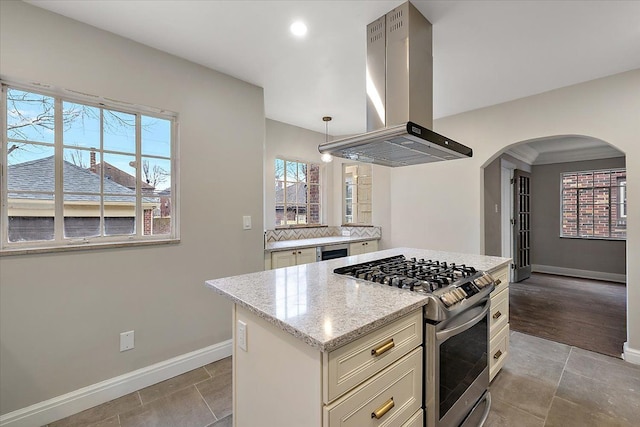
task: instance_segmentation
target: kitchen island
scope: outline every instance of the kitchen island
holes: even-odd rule
[[[233,301],[233,398],[234,424],[239,427],[258,425],[273,426],[318,426],[353,425],[393,425],[422,426],[422,308],[428,300],[425,296],[404,290],[377,284],[372,284],[333,274],[335,268],[397,255],[462,263],[490,272],[505,268],[510,259],[404,248],[398,248],[368,254],[208,281],[207,286]],[[385,390],[393,393],[393,398],[387,401]]]

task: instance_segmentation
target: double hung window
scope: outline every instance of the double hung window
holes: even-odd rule
[[[561,192],[562,196],[561,211],[562,220],[561,225],[561,237],[620,239],[626,239],[626,223],[627,217],[626,186],[626,169],[601,170],[572,172],[561,173]]]
[[[148,111],[144,108],[123,108],[104,102],[94,102],[26,88],[2,84],[2,212],[0,223],[2,250],[47,248],[157,240],[169,240],[177,238],[175,211],[175,116]]]
[[[343,224],[372,225],[372,167],[368,164],[343,164],[343,171],[344,199]]]
[[[276,158],[275,163],[275,209],[276,227],[282,227],[300,225],[319,225],[321,221],[320,165]]]

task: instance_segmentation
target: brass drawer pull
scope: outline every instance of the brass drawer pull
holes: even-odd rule
[[[501,350],[499,350],[494,354],[493,358],[497,360],[498,359],[500,358],[502,354]]]
[[[492,316],[494,320],[495,319],[499,319],[497,318],[501,317],[502,313],[499,311],[498,311]]]
[[[379,419],[395,406],[393,399],[393,397],[392,397],[387,401],[383,404],[383,405],[373,412],[371,414],[371,418],[374,418]]]
[[[502,279],[496,279],[495,282],[495,286],[500,285],[502,283],[501,280]]]
[[[371,350],[371,355],[376,357],[381,355],[391,349],[395,346],[393,339],[394,338],[392,338],[377,347]]]

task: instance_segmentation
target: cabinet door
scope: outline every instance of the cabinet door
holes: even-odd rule
[[[359,255],[371,252],[374,252],[378,250],[378,240],[373,240],[369,241],[350,243],[350,249],[349,256],[355,255]]]
[[[351,243],[349,247],[349,255],[351,256],[356,255],[360,255],[365,253],[364,251],[364,247],[363,242],[357,242],[355,243]]]
[[[316,262],[316,248],[303,248],[305,249],[300,249],[296,251],[297,261],[296,259],[296,264],[299,265],[303,264]]]
[[[297,251],[292,250],[288,251],[282,251],[272,252],[271,259],[272,269],[284,267],[292,266],[296,265],[296,255]]]
[[[365,253],[373,252],[378,251],[378,241],[376,240],[373,240],[365,242]]]

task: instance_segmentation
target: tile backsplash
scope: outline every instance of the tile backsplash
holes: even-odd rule
[[[376,239],[381,237],[381,227],[375,226],[362,227],[354,226],[350,226],[340,227],[333,226],[329,227],[317,227],[301,228],[279,229],[265,231],[264,238],[265,245],[269,243],[288,240],[308,239],[325,237],[349,235],[351,237],[359,237]]]

